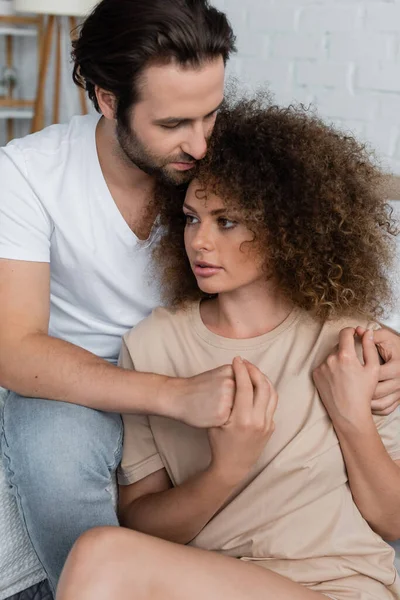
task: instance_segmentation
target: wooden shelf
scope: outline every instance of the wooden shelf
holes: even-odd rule
[[[33,25],[37,26],[41,21],[41,17],[29,17],[17,15],[0,15],[0,25],[3,23],[9,24],[22,25]]]
[[[17,99],[5,97],[0,97],[0,110],[3,109],[18,108],[16,109],[25,108],[29,108],[34,106],[34,100],[21,99]]]

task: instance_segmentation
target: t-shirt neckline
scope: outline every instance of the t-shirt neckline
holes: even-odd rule
[[[190,319],[196,334],[206,342],[212,346],[226,349],[237,350],[246,350],[261,347],[269,343],[289,329],[299,319],[301,312],[300,308],[294,307],[287,317],[274,329],[264,334],[252,338],[240,339],[227,338],[219,335],[213,332],[207,328],[202,319],[200,311],[200,301],[192,304],[190,308]]]

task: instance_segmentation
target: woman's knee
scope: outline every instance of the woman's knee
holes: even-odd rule
[[[68,557],[61,576],[57,592],[57,600],[68,600],[74,598],[78,600],[84,600],[93,598],[99,584],[107,583],[108,575],[110,568],[110,558],[115,556],[118,535],[117,534],[118,528],[110,527],[99,527],[90,530],[81,535],[74,545]]]
[[[103,563],[117,556],[120,552],[127,532],[131,540],[134,541],[136,536],[136,532],[124,529],[120,527],[105,526],[103,527],[95,527],[82,534],[75,543],[71,551],[70,556],[78,562],[84,562],[85,564],[91,561],[95,564]]]
[[[132,568],[138,567],[139,547],[136,533],[116,527],[98,527],[85,532],[74,545],[70,553],[61,576],[57,592],[57,600],[99,600],[111,598],[117,595],[118,589],[123,581],[122,575],[128,563],[132,563]],[[140,584],[140,567],[136,573],[138,587]],[[129,553],[126,552],[126,540],[129,536]]]

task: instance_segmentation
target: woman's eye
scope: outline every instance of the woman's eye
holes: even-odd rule
[[[237,224],[237,222],[223,217],[220,217],[218,220],[220,226],[224,229],[230,229],[234,228]]]
[[[185,214],[185,221],[186,225],[190,225],[194,224],[198,222],[198,219],[192,215],[188,214]]]

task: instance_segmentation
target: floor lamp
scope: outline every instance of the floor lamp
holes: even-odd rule
[[[61,29],[62,17],[68,16],[71,33],[77,26],[77,17],[84,17],[91,12],[95,4],[95,0],[15,0],[15,11],[26,13],[34,13],[42,16],[42,19],[46,19],[40,53],[38,80],[31,132],[40,131],[45,125],[45,93],[48,70],[51,54],[54,29],[56,28],[56,52],[54,86],[53,107],[53,123],[59,122],[61,89],[61,72],[62,58]],[[88,113],[85,91],[79,87],[81,110],[84,115]]]

